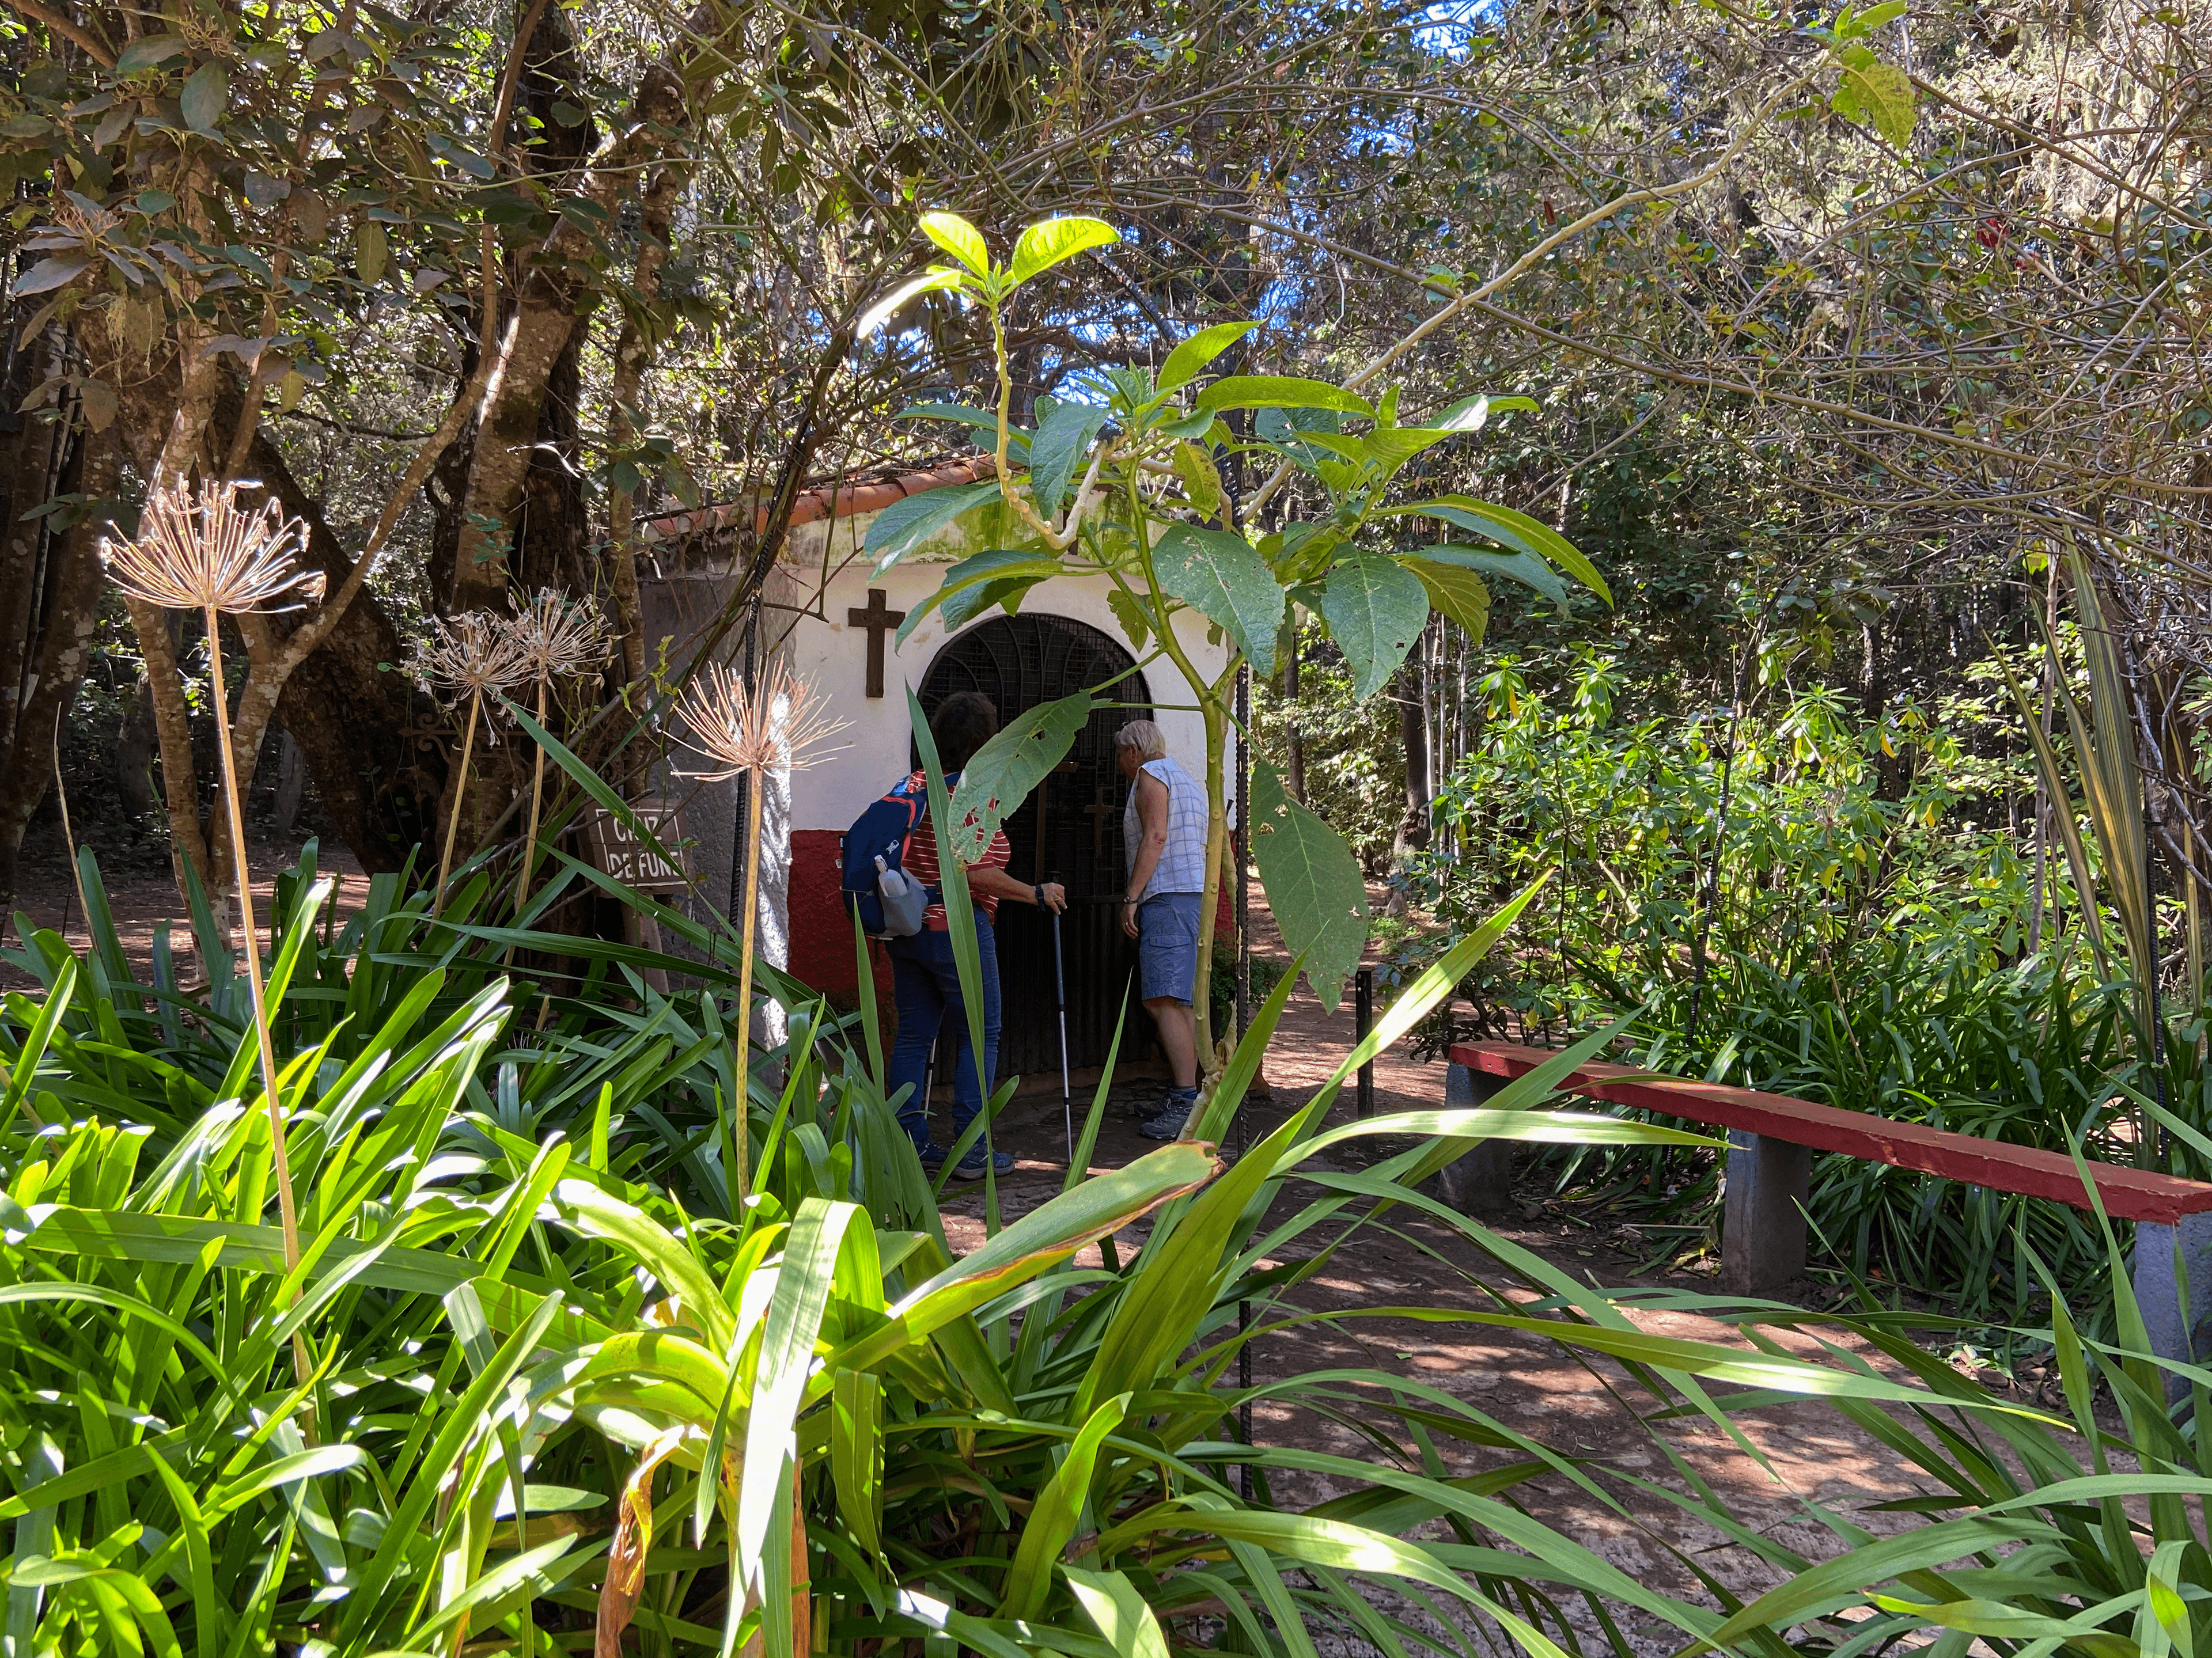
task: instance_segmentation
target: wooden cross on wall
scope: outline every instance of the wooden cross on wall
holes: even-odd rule
[[[1093,820],[1093,865],[1103,863],[1104,835],[1108,823],[1120,808],[1110,801],[1111,790],[1106,786],[1101,785],[1096,789],[1092,803],[1080,809]]]
[[[871,588],[867,592],[868,604],[866,608],[854,607],[848,610],[848,625],[866,629],[868,635],[865,695],[869,698],[882,698],[884,695],[884,642],[886,635],[905,620],[906,612],[888,610],[884,590]]]

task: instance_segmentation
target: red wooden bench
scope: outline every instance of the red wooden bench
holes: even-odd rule
[[[1723,1222],[1723,1284],[1734,1293],[1766,1294],[1802,1273],[1806,1265],[1810,1153],[1822,1150],[1990,1188],[2090,1207],[2081,1174],[2069,1156],[1761,1092],[1591,1061],[1563,1083],[1562,1090],[1727,1129],[1729,1146]],[[2087,1168],[2106,1213],[2136,1223],[2135,1284],[2157,1351],[2185,1358],[2191,1346],[2183,1317],[2179,1268],[2185,1261],[2197,1306],[2212,1309],[2212,1184],[2108,1163],[2091,1163]],[[1446,1084],[1446,1103],[1480,1108],[1504,1085],[1553,1057],[1548,1051],[1502,1042],[1455,1045]],[[1481,1146],[1445,1171],[1442,1183],[1447,1199],[1468,1213],[1496,1214],[1508,1206],[1509,1141]]]

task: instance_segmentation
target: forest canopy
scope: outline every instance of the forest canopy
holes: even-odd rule
[[[98,8],[22,2],[8,7],[3,153],[10,179],[8,521],[0,586],[0,889],[52,772],[56,726],[127,804],[152,795],[173,854],[219,881],[229,860],[193,629],[101,597],[96,550],[165,468],[251,481],[301,520],[330,594],[316,607],[240,623],[241,789],[281,730],[298,746],[325,819],[369,870],[394,868],[441,817],[455,770],[400,664],[429,619],[511,608],[542,588],[599,598],[620,644],[574,725],[655,671],[635,598],[656,514],[702,500],[756,506],[742,533],[757,583],[809,483],[971,447],[967,428],[896,416],[984,378],[989,343],[957,296],[924,293],[865,336],[860,319],[930,257],[919,216],[954,210],[998,240],[1052,213],[1098,216],[1121,240],[1057,270],[1009,320],[1018,419],[1105,367],[1149,362],[1212,321],[1259,317],[1230,367],[1341,378],[1386,363],[1421,412],[1484,392],[1534,405],[1419,462],[1425,488],[1478,491],[1564,529],[1612,579],[1617,611],[1583,602],[1565,628],[1626,653],[1662,701],[1729,696],[1751,638],[1810,648],[1875,708],[1958,678],[1990,636],[2027,640],[2069,552],[2093,573],[2131,656],[2155,827],[2175,855],[2203,806],[2190,773],[2207,557],[2205,117],[2195,94],[2209,33],[2195,8],[1888,3],[1828,17],[1741,6],[703,5]],[[1454,732],[1431,677],[1479,639],[1438,632],[1362,719],[1400,727],[1357,806],[1401,791],[1414,838]],[[1573,601],[1525,593],[1500,603],[1557,616]]]

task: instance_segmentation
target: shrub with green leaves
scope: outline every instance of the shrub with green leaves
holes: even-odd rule
[[[1538,1041],[1626,1016],[1636,1063],[2050,1150],[2079,1140],[2091,1157],[2131,1162],[2136,1108],[2121,1084],[2150,1083],[2134,1066],[2125,984],[2107,980],[2066,917],[2077,903],[2064,859],[2045,860],[2040,948],[2031,953],[2036,871],[2003,817],[2006,793],[2024,794],[2027,774],[1977,758],[1965,740],[2002,714],[1963,703],[1932,713],[1903,703],[1869,723],[1832,687],[1772,697],[1731,732],[1726,710],[1678,720],[1616,719],[1622,687],[1609,658],[1585,651],[1550,691],[1509,658],[1483,679],[1484,739],[1438,799],[1441,845],[1415,865],[1413,892],[1455,932],[1477,924],[1490,896],[1543,867],[1562,872],[1512,957],[1492,960],[1463,986],[1474,1011],[1426,1035],[1433,1047],[1455,1032]],[[2008,1323],[2047,1316],[2043,1283],[2017,1245],[2023,1235],[2084,1305],[2104,1303],[2106,1254],[2089,1217],[2068,1206],[1962,1186],[1836,1155],[1815,1159],[1811,1214],[1828,1260],[1864,1277],[1923,1291],[1967,1318]],[[1718,1213],[1716,1161],[1580,1151],[1553,1159],[1553,1180],[1597,1203],[1619,1201],[1693,1246]],[[2173,1108],[2197,1127],[2195,1090],[2182,1090]]]
[[[111,926],[84,956],[35,931],[16,960],[46,984],[0,1017],[0,1335],[12,1357],[0,1394],[0,1507],[11,1652],[557,1651],[629,1636],[648,1652],[847,1650],[872,1638],[945,1635],[981,1651],[1150,1652],[1191,1608],[1228,1618],[1261,1650],[1304,1651],[1308,1625],[1383,1633],[1370,1582],[1498,1619],[1539,1654],[1545,1594],[1642,1594],[1599,1558],[1446,1479],[1237,1442],[1238,1409],[1255,1396],[1322,1412],[1375,1408],[1401,1436],[1522,1446],[1528,1474],[1572,1466],[1433,1388],[1376,1373],[1332,1372],[1241,1392],[1230,1379],[1242,1343],[1301,1322],[1295,1289],[1360,1228],[1407,1204],[1448,1214],[1416,1187],[1477,1133],[1683,1145],[1682,1133],[1538,1110],[1549,1074],[1473,1120],[1428,1112],[1320,1133],[1334,1086],[1227,1170],[1214,1155],[1289,992],[1284,981],[1207,1096],[1191,1137],[1062,1193],[956,1256],[881,1078],[873,1005],[841,1028],[794,993],[785,1047],[757,1060],[742,1116],[714,996],[732,975],[709,964],[709,989],[664,999],[632,972],[538,1026],[514,1019],[498,955],[550,943],[381,885],[342,927],[320,914],[328,889],[306,871],[286,879],[269,988],[304,1247],[289,1274],[273,1218],[271,1142],[219,935],[201,940],[217,971],[205,990],[131,983]],[[1437,1515],[1546,1546],[1536,1600],[1496,1558],[1395,1535]],[[1267,1499],[1271,1470],[1355,1474],[1370,1495],[1291,1515]],[[1343,1068],[1395,1038],[1502,932],[1504,919],[1466,941]],[[1358,1175],[1313,1160],[1353,1134],[1415,1135],[1412,1148]],[[1293,1179],[1318,1197],[1286,1230],[1262,1221]],[[1334,1237],[1288,1272],[1268,1259],[1317,1225]],[[1713,1614],[1645,1595],[1692,1639]],[[1497,1316],[1583,1341],[1579,1321],[1523,1315]],[[1104,1107],[1100,1086],[1074,1168],[1087,1167]],[[1113,1236],[1146,1218],[1150,1231],[1131,1260]],[[751,1139],[750,1187],[737,1184],[736,1133]]]

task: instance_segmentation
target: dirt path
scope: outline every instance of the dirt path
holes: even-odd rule
[[[188,980],[195,974],[195,955],[186,907],[165,867],[147,868],[141,860],[102,874],[102,884],[123,949],[139,982],[150,984],[153,941],[157,924],[169,921],[179,973]],[[11,952],[21,945],[20,916],[38,929],[58,929],[79,951],[90,947],[84,912],[68,861],[62,856],[25,857],[14,914],[5,918],[4,943]],[[349,850],[332,840],[318,845],[318,869],[339,882],[332,900],[340,920],[362,908],[368,897],[368,880]],[[276,874],[295,865],[305,842],[249,841],[257,922],[267,927]],[[29,990],[37,983],[19,968],[0,962],[0,989]]]
[[[1576,1460],[1609,1495],[1603,1502],[1558,1473],[1516,1485],[1513,1497],[1534,1515],[1644,1582],[1708,1606],[1716,1604],[1689,1568],[1691,1559],[1747,1600],[1786,1575],[1661,1492],[1689,1492],[1671,1460],[1695,1471],[1742,1525],[1811,1558],[1826,1558],[1844,1546],[1814,1508],[1833,1509],[1875,1534],[1917,1524],[1913,1516],[1869,1513],[1871,1506],[1923,1494],[1922,1485],[1878,1442],[1823,1404],[1786,1404],[1741,1412],[1734,1420],[1756,1455],[1695,1413],[1666,1423],[1646,1421],[1656,1404],[1620,1366],[1511,1329],[1371,1315],[1392,1306],[1489,1313],[1535,1299],[1466,1232],[1438,1218],[1404,1209],[1346,1241],[1334,1222],[1298,1236],[1274,1260],[1287,1264],[1345,1243],[1293,1297],[1302,1310],[1345,1316],[1263,1338],[1253,1349],[1253,1381],[1262,1385],[1336,1366],[1366,1368],[1443,1390],[1484,1413],[1498,1427]],[[1311,1098],[1353,1041],[1350,1003],[1330,1015],[1303,983],[1292,997],[1265,1061],[1273,1098],[1249,1108],[1248,1139],[1255,1141]],[[1638,1276],[1634,1260],[1524,1189],[1524,1224],[1499,1226],[1493,1236],[1530,1251],[1577,1281],[1610,1288],[1710,1288],[1695,1275]],[[1017,1100],[997,1140],[1019,1161],[999,1194],[1007,1220],[1054,1196],[1066,1175],[1065,1133],[1057,1098]],[[1419,1469],[1416,1447],[1388,1451],[1360,1427],[1356,1402],[1336,1420],[1284,1403],[1262,1403],[1253,1414],[1258,1440]],[[1391,1053],[1376,1065],[1376,1111],[1442,1104],[1443,1067]],[[1117,1167],[1150,1149],[1134,1130],[1133,1108],[1157,1097],[1160,1084],[1145,1081],[1115,1090],[1094,1169]],[[1747,1346],[1729,1325],[1693,1310],[1632,1312],[1635,1323],[1652,1333]],[[1435,1448],[1449,1474],[1474,1474],[1522,1458],[1439,1436]],[[1678,1649],[1679,1633],[1621,1606],[1614,1608],[1637,1650],[1656,1655]],[[981,1191],[948,1193],[948,1228],[969,1248],[984,1236]],[[1316,1475],[1277,1480],[1277,1498],[1299,1506],[1337,1493],[1340,1485]],[[1290,1182],[1268,1221],[1279,1224],[1324,1193],[1315,1184]],[[1397,1148],[1353,1141],[1334,1166],[1356,1168]],[[1271,920],[1255,916],[1255,952],[1281,954]],[[1561,1595],[1580,1631],[1603,1649],[1595,1620]],[[1847,1339],[1840,1345],[1903,1381],[1885,1358]],[[1349,1086],[1328,1115],[1331,1126],[1352,1120]],[[1817,1357],[1819,1345],[1809,1334],[1786,1338],[1799,1353]],[[1420,1624],[1426,1615],[1402,1604],[1393,1609]],[[1142,1225],[1119,1242],[1140,1248]]]

